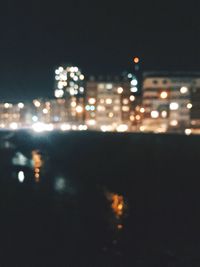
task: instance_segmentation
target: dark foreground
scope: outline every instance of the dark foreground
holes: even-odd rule
[[[200,137],[150,135],[81,133],[73,133],[33,134],[20,132],[12,136],[1,134],[0,165],[0,266],[52,266],[87,267],[150,266],[200,266]],[[34,151],[39,154],[42,162],[40,167],[31,165]],[[27,164],[21,165],[13,161],[19,151],[27,160]],[[19,171],[23,171],[25,178],[19,181]]]

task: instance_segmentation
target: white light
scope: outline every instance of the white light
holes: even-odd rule
[[[155,119],[159,117],[159,112],[155,110],[151,112],[151,117]]]
[[[10,128],[13,130],[17,130],[18,128],[18,124],[14,122],[12,123],[10,123]]]
[[[60,73],[64,71],[64,68],[62,67],[60,67],[58,68],[59,72]]]
[[[96,120],[91,120],[93,119],[89,120],[88,120],[87,124],[90,126],[92,126],[96,125]]]
[[[185,134],[189,136],[190,135],[192,134],[192,130],[190,129],[186,129],[185,132]]]
[[[11,105],[9,103],[5,103],[4,106],[6,109],[10,107]]]
[[[173,103],[170,103],[170,110],[175,111],[173,110],[178,110],[179,108],[179,104],[175,102],[171,102]]]
[[[80,131],[84,131],[88,129],[89,128],[85,125],[79,125],[78,128]]]
[[[18,179],[20,183],[23,183],[25,178],[24,172],[23,171],[19,171],[18,175]]]
[[[131,82],[132,87],[133,86],[137,86],[138,85],[138,81],[135,79],[134,78]]]
[[[34,131],[39,133],[45,131],[45,124],[40,122],[38,122],[34,124],[33,123],[32,127]]]
[[[21,109],[25,108],[24,107],[24,104],[22,103],[18,103],[18,107]]]
[[[73,81],[78,81],[78,77],[76,76],[75,75],[73,79],[75,80]]]
[[[81,93],[84,93],[84,88],[82,87],[80,87],[79,90]]]
[[[34,100],[34,104],[36,107],[40,107],[41,105],[41,104],[38,100]]]
[[[135,101],[135,96],[131,95],[130,98],[131,103],[132,102]]]
[[[112,105],[112,99],[108,98],[106,100],[106,104],[110,105],[111,103]]]
[[[77,102],[73,101],[71,103],[71,107],[75,108],[77,104],[75,103]]]
[[[33,116],[32,119],[32,121],[37,122],[38,121],[38,117],[37,116]]]
[[[62,124],[61,127],[60,127],[62,131],[67,131],[71,130],[71,126],[68,124]]]
[[[176,126],[178,125],[178,121],[176,120],[172,120],[170,123],[170,125],[175,127]]]
[[[188,109],[192,109],[193,105],[190,103],[188,103],[187,106]]]
[[[121,87],[120,86],[117,90],[118,94],[122,94],[123,92],[123,88]]]
[[[57,68],[57,70],[55,70],[55,74],[58,75],[60,74],[60,72]]]
[[[140,111],[141,113],[145,113],[145,109],[143,108],[141,108]]]
[[[162,118],[167,118],[167,111],[162,111],[162,113],[161,114]]]
[[[63,89],[63,82],[60,81],[58,84],[58,88],[61,89]]]
[[[131,87],[131,89],[130,89],[132,93],[136,93],[138,90],[138,88],[136,87]]]
[[[124,124],[122,124],[117,127],[117,132],[124,132],[128,131],[128,125]]]
[[[43,111],[44,114],[48,114],[48,109],[44,108]]]
[[[64,94],[64,92],[65,91],[59,89],[55,90],[55,97],[58,98],[62,98]]]
[[[84,75],[80,75],[79,79],[80,77],[80,80],[84,80]]]
[[[111,90],[113,87],[113,85],[111,84],[107,84],[106,87],[106,89]]]
[[[180,90],[180,91],[182,94],[186,94],[188,92],[188,88],[186,87],[182,87]]]
[[[77,106],[76,109],[77,114],[78,113],[82,113],[83,111],[83,110],[82,106]]]
[[[102,132],[107,132],[108,130],[108,126],[106,126],[102,125],[100,128]]]
[[[74,69],[74,72],[78,72],[79,68],[78,70],[78,67],[74,67],[73,71]]]
[[[76,125],[72,125],[72,130],[75,130],[73,131],[77,130],[77,126]]]
[[[128,78],[132,78],[133,76],[130,72],[128,75]]]
[[[94,105],[96,103],[96,99],[94,98],[89,98],[88,102],[90,105]]]

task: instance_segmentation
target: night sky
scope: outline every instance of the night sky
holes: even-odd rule
[[[119,74],[124,70],[131,69],[132,59],[136,54],[141,58],[144,70],[200,70],[200,3],[189,1],[153,1],[142,0],[134,1],[116,1],[112,0],[102,1],[32,1],[8,0],[0,4],[0,72],[0,89],[1,99],[29,99],[39,96],[52,96],[54,85],[54,68],[63,63],[72,63],[79,66],[86,75],[109,74]]]

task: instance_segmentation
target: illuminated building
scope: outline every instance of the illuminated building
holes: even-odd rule
[[[101,81],[91,80],[87,82],[86,89],[85,112],[85,121],[89,129],[105,131],[115,131],[122,128],[122,131],[127,131],[130,126],[130,109],[131,105],[130,94],[130,84],[126,81],[109,81],[111,80]]]
[[[147,73],[144,75],[143,88],[143,105],[145,109],[144,119],[142,123],[143,131],[164,132],[178,132],[182,133],[189,127],[190,123],[191,96],[191,92],[195,86],[196,74],[194,73],[161,73]]]
[[[70,96],[75,96],[79,97],[84,95],[84,76],[79,68],[69,65],[65,67],[62,67],[62,66],[55,70],[55,97],[58,98],[66,98]]]

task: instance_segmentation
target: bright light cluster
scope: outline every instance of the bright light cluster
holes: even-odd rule
[[[61,67],[59,67],[55,72],[55,78],[56,82],[55,97],[58,98],[62,98],[66,95],[74,96],[81,95],[84,93],[84,89],[83,84],[84,78],[85,78],[78,67],[69,66],[65,68]]]

